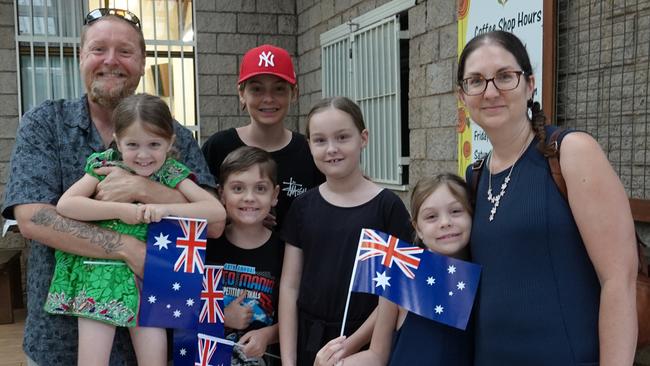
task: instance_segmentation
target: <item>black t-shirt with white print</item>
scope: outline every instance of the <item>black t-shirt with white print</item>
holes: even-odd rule
[[[279,150],[270,152],[278,167],[278,182],[280,189],[278,203],[275,209],[277,225],[274,230],[281,233],[283,219],[288,211],[292,201],[301,194],[325,181],[324,175],[316,168],[305,136],[296,132],[292,132],[292,138],[288,145]],[[228,153],[242,146],[246,146],[237,133],[235,127],[215,133],[202,145],[202,150],[212,175],[218,180],[220,167]]]
[[[243,249],[233,244],[223,235],[217,239],[208,239],[208,244],[206,258],[208,264],[224,266],[222,278],[224,295],[224,308],[243,293],[247,295],[242,301],[242,305],[251,307],[253,311],[252,320],[248,328],[241,330],[226,328],[225,333],[227,339],[236,342],[249,331],[266,327],[277,323],[277,312],[279,285],[284,252],[284,243],[276,233],[272,233],[266,243],[256,249]],[[248,365],[275,364],[267,357],[263,359],[247,359],[235,350],[233,354],[232,365]],[[270,346],[267,350],[270,354],[279,355],[279,348],[276,344]]]

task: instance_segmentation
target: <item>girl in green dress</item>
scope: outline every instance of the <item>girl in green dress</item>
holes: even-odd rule
[[[168,107],[160,98],[145,94],[138,94],[125,98],[116,108],[112,117],[114,128],[114,140],[117,148],[93,154],[87,159],[84,176],[66,191],[57,204],[57,210],[60,214],[77,220],[96,221],[99,225],[146,241],[147,223],[160,221],[162,217],[170,215],[203,218],[210,223],[225,223],[225,210],[214,196],[201,188],[191,179],[192,175],[188,168],[169,156],[175,138],[172,117]],[[166,365],[166,334],[164,329],[157,328],[135,327],[139,301],[139,292],[134,273],[121,261],[98,261],[57,250],[56,255],[57,263],[45,306],[45,310],[51,313],[77,316],[79,331],[79,365],[107,365],[108,363],[116,326],[129,327],[139,365]],[[147,204],[103,201],[93,198],[97,185],[106,177],[95,173],[95,169],[108,166],[116,166],[136,175],[143,176],[180,191],[189,203]],[[210,233],[215,234],[213,224]]]

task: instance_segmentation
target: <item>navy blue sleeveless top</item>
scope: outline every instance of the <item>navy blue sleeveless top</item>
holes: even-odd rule
[[[392,350],[388,365],[393,366],[409,365],[456,366],[470,366],[472,362],[473,334],[471,328],[471,320],[466,331],[458,329],[436,322],[413,313],[409,311],[402,326],[395,334]]]
[[[536,137],[514,167],[509,183],[492,222],[488,221],[492,205],[487,199],[489,172],[485,164],[478,186],[471,240],[472,260],[483,266],[475,316],[475,366],[496,365],[597,365],[599,360],[598,321],[600,286],[593,266],[588,256],[567,201],[562,196],[552,178],[547,160],[536,148]],[[510,168],[492,176],[493,194],[497,194]],[[468,180],[471,175],[471,166],[467,173]]]

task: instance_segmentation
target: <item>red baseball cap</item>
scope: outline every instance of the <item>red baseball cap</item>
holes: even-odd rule
[[[296,77],[291,57],[287,51],[281,48],[266,44],[249,50],[244,56],[241,63],[238,83],[241,83],[256,75],[267,74],[278,76],[293,85],[296,85]]]

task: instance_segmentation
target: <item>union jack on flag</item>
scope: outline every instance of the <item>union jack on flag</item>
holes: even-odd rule
[[[199,273],[203,273],[204,269],[204,263],[199,251],[206,251],[207,241],[204,234],[202,235],[207,225],[207,221],[184,220],[180,220],[181,226],[184,236],[176,239],[176,247],[183,249],[174,266],[174,271],[178,273],[181,269],[186,273],[194,273],[196,269]]]
[[[212,334],[187,330],[174,330],[174,357],[173,366],[230,366],[234,342],[221,338],[223,334],[220,336]]]
[[[359,247],[360,252],[357,261],[363,261],[373,257],[380,256],[382,265],[391,268],[394,262],[399,268],[408,278],[413,279],[415,275],[413,271],[419,267],[420,259],[416,255],[422,253],[425,249],[415,246],[408,246],[398,247],[399,239],[393,236],[389,236],[385,239],[375,231],[370,229],[362,229],[362,236]]]
[[[171,328],[196,328],[200,309],[200,296],[202,288],[204,251],[189,250],[190,246],[184,244],[190,237],[196,237],[196,241],[205,243],[206,225],[205,220],[170,217],[166,217],[159,222],[148,224],[147,253],[145,259],[143,285],[140,294],[138,325],[143,326]],[[201,263],[201,271],[176,271],[174,267],[183,253],[192,252],[193,258],[188,259]]]
[[[415,246],[385,233],[368,229],[362,229],[359,242],[358,253],[352,276],[351,291],[375,294],[383,297],[414,313],[432,320],[465,330],[468,322],[479,282],[481,269],[478,265],[441,255]],[[394,262],[398,266],[391,266]]]
[[[195,360],[195,366],[209,366],[213,365],[220,366],[225,366],[230,365],[232,350],[232,344],[223,339],[211,336],[203,333],[198,333],[198,348],[197,357]],[[218,350],[220,351],[215,354],[214,352]]]
[[[199,361],[194,363],[197,366],[207,366],[211,360],[212,357],[217,347],[217,338],[213,337],[203,334],[198,334],[198,355]]]
[[[174,329],[174,335],[173,346],[174,366],[192,366],[201,365],[203,361],[208,365],[218,366],[223,364],[225,366],[230,365],[233,342],[229,341],[223,339],[224,333],[223,318],[220,318],[221,322],[215,321],[211,323],[207,321],[210,316],[201,316],[192,329]],[[212,293],[223,294],[222,284],[223,274],[221,266],[206,265],[204,275],[204,293],[206,288],[212,289]],[[208,299],[203,306],[204,311],[210,312],[210,303],[214,304],[212,311],[223,309],[223,303],[220,295],[212,295],[206,298]],[[213,339],[217,339],[217,343],[224,343],[217,346]],[[213,313],[212,316],[216,319],[219,317]],[[206,278],[212,278],[211,282]],[[212,348],[216,346],[216,352]]]
[[[218,318],[219,322],[224,323],[224,316],[222,308],[224,297],[224,292],[221,286],[219,286],[222,279],[223,270],[223,266],[216,266],[206,265],[203,280],[203,288],[200,297],[203,302],[203,306],[199,316],[199,322],[204,323],[207,317],[207,323],[216,323]]]

